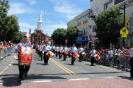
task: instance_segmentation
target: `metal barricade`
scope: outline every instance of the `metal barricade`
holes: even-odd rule
[[[129,71],[130,69],[130,59],[126,57],[120,56],[115,56],[112,58],[108,58],[106,57],[106,53],[103,53],[100,60],[98,61],[99,63],[98,64],[107,66],[117,68],[122,70]]]
[[[0,51],[0,60],[1,60],[10,55],[11,55],[11,52],[12,54],[15,50],[14,47],[9,47],[7,48],[1,48]]]

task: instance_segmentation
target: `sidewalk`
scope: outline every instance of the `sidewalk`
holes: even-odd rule
[[[60,82],[61,81],[55,82],[43,82],[37,83],[33,82],[29,83],[23,83],[19,85],[17,84],[18,85],[7,86],[3,84],[4,85],[0,85],[0,88],[6,87],[19,88],[133,88],[133,80],[130,79],[125,77],[122,77],[118,78],[105,78],[90,80],[76,80],[78,81],[74,80],[73,81],[71,80]]]

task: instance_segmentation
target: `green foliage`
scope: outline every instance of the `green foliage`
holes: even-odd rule
[[[6,41],[7,39],[8,41],[13,39],[15,37],[13,36],[19,33],[19,28],[16,16],[8,16],[7,19],[6,23],[7,21],[5,29],[6,27],[7,31],[6,35],[9,35],[6,37]],[[20,36],[19,35],[19,37],[20,37]]]
[[[68,45],[70,46],[74,44],[76,44],[76,40],[78,31],[77,27],[73,25],[73,26],[68,27],[67,32],[67,37]]]
[[[65,44],[66,34],[66,29],[62,28],[58,28],[53,32],[52,37],[53,40],[55,45],[64,45]]]
[[[23,34],[20,32],[16,32],[15,37],[14,39],[13,37],[13,42],[17,43],[21,41],[20,40],[23,38]]]
[[[53,40],[55,45],[65,45],[66,43],[66,39],[67,41],[67,45],[72,46],[70,45],[76,44],[76,42],[77,34],[78,30],[76,26],[70,26],[67,30],[62,28],[58,28],[53,32],[52,37]]]
[[[100,44],[106,47],[109,47],[110,43],[115,44],[119,43],[118,42],[118,38],[120,37],[120,33],[119,32],[122,27],[123,23],[123,16],[122,16],[120,11],[119,6],[115,6],[110,9],[104,11],[97,16],[95,20],[97,27],[96,31],[98,39],[99,39]]]
[[[7,0],[0,0],[0,19],[5,18],[7,15],[7,13],[9,9],[9,5]]]
[[[14,41],[15,39],[16,37],[17,39],[16,35],[19,34],[19,27],[17,19],[17,17],[13,15],[9,16],[7,15],[8,13],[9,7],[8,0],[0,0],[0,41]],[[21,36],[18,36],[19,39]]]

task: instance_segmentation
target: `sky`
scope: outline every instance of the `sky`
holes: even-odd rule
[[[51,36],[51,35],[55,29],[60,28],[67,28],[67,23],[71,20],[76,16],[83,12],[84,11],[90,8],[90,0],[9,0],[10,9],[9,10],[8,14],[11,15],[15,15],[17,16],[21,32],[28,32],[30,28],[32,33],[37,27],[38,18],[42,9],[43,17],[43,32],[48,35]]]

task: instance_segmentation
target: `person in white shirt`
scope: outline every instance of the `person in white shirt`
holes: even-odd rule
[[[41,59],[42,61],[43,59],[43,50],[42,52],[43,48],[43,44],[40,44],[39,49],[39,55]]]
[[[44,48],[43,46],[43,51],[44,55],[43,53],[44,64],[47,65],[48,65],[48,62],[49,58],[47,54],[47,52],[51,50],[51,46],[49,44],[45,44]]]
[[[130,77],[133,78],[133,44],[129,49],[128,51],[130,59]]]
[[[96,51],[94,47],[90,52],[91,58],[91,67],[92,65],[93,67],[96,60],[95,59]]]
[[[75,61],[78,57],[78,50],[75,45],[75,43],[71,49],[72,56],[71,63],[73,66]]]
[[[67,46],[65,46],[63,50],[63,60],[65,61],[67,57],[68,53],[68,51],[69,51]]]
[[[59,47],[57,45],[55,48],[55,56],[58,57],[59,53],[58,55],[59,51]]]
[[[63,58],[62,57],[63,51],[63,47],[61,45],[59,48],[59,59]]]
[[[83,46],[82,48],[81,46],[79,49],[79,62],[82,62],[83,58],[83,53],[85,53],[84,50]]]

